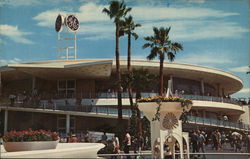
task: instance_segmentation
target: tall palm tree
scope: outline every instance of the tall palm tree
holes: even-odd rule
[[[148,42],[143,45],[143,49],[144,49],[148,47],[152,48],[150,53],[147,57],[148,60],[152,60],[157,56],[159,56],[160,61],[159,80],[159,95],[162,96],[163,94],[163,66],[165,58],[165,54],[167,54],[168,59],[170,62],[174,61],[175,57],[177,51],[183,50],[182,44],[175,42],[171,42],[173,41],[169,40],[169,34],[171,27],[167,28],[161,27],[158,29],[157,27],[153,27],[154,35],[152,36],[148,36],[144,38]]]
[[[132,84],[131,85],[131,89],[132,87],[134,91],[135,89],[136,95],[136,100],[140,98],[141,96],[141,92],[142,92],[148,89],[151,84],[156,78],[156,76],[152,74],[150,74],[148,70],[142,69],[133,69],[130,73],[126,72],[128,73],[123,74],[123,82],[124,86],[128,86],[128,83]],[[135,111],[136,111],[136,124],[137,132],[140,134],[142,134],[141,114],[139,109],[137,105],[134,105],[136,106],[132,108],[132,112]],[[134,115],[135,117],[135,114]]]
[[[126,16],[127,13],[131,11],[132,8],[127,8],[124,2],[116,1],[115,2],[114,0],[109,2],[109,9],[105,8],[101,11],[106,14],[111,18],[109,19],[114,19],[115,27],[116,25],[115,38],[116,47],[115,45],[116,66],[117,84],[118,105],[118,124],[121,125],[120,123],[122,122],[122,99],[121,94],[122,90],[121,83],[120,62],[119,47],[119,40],[120,34],[119,36],[120,28],[121,28],[120,25],[121,18]],[[119,135],[121,135],[120,133]]]
[[[135,39],[136,40],[137,40],[139,36],[134,31],[136,27],[140,27],[142,25],[140,24],[135,24],[133,20],[133,18],[131,15],[123,21],[122,31],[126,34],[127,34],[128,38],[126,39],[128,39],[127,44],[127,69],[128,73],[131,73],[132,72],[131,61],[131,34]],[[130,106],[132,107],[133,105],[132,92],[131,83],[128,83],[129,98],[130,102]]]

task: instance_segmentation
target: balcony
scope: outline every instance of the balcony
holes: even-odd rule
[[[237,100],[239,99],[231,98],[225,98],[221,97],[207,96],[194,95],[180,94],[175,94],[172,96],[177,96],[194,100],[207,101],[219,102],[226,103],[234,104],[238,105],[242,105],[241,101]],[[101,93],[92,94],[94,93],[88,94],[81,94],[80,96],[84,98],[94,98],[92,99],[99,98],[117,98],[117,93],[107,93],[99,92]],[[141,95],[141,97],[151,97],[159,95],[157,94],[159,93],[142,92]],[[124,93],[122,93],[122,98],[128,98],[129,96],[130,95],[126,92]],[[133,98],[137,97],[136,96],[135,92],[134,94],[133,92]]]
[[[117,93],[113,92],[114,93],[107,93],[103,92],[93,93],[71,93],[69,94],[53,93],[54,94],[45,92],[39,95],[39,98],[42,99],[48,100],[51,99],[58,99],[69,98],[88,99],[108,98],[117,98]],[[238,105],[242,105],[242,101],[240,101],[237,99],[232,98],[228,98],[209,96],[205,96],[186,94],[173,94],[173,96],[177,96],[194,100],[207,101],[218,102],[234,104]],[[141,97],[148,97],[157,96],[158,94],[159,93],[149,92],[143,92],[139,95],[141,95]],[[22,94],[17,94],[16,97],[16,101],[22,101],[24,97]],[[122,98],[128,98],[129,96],[130,95],[126,92],[123,92],[122,94]],[[8,101],[8,97],[5,97],[5,99],[0,99],[0,103],[2,101]],[[136,96],[135,92],[134,94],[133,92],[133,98],[137,97]],[[26,97],[32,101],[31,96]]]
[[[75,112],[80,112],[87,113],[93,115],[117,116],[118,112],[117,108],[106,107],[90,105],[76,105],[71,102],[76,102],[76,99],[72,99],[68,101],[67,105],[63,104],[64,100],[61,100],[57,99],[57,103],[50,103],[46,100],[41,100],[38,106],[30,103],[23,103],[17,102],[13,104],[15,105],[10,106],[10,104],[1,102],[0,104],[0,108],[9,108],[18,109],[27,108],[33,110],[54,111],[56,112],[61,111],[68,112],[66,111]],[[189,116],[191,115],[187,116],[187,122],[191,124],[201,125],[208,126],[212,126],[216,127],[233,129],[240,130],[246,130],[250,131],[250,125],[242,123],[239,123],[227,121],[205,118],[194,116]],[[123,109],[122,113],[124,117],[131,117],[132,113],[130,109]],[[58,104],[59,103],[58,101],[60,101],[62,105]],[[141,113],[141,116],[143,116],[143,113]]]
[[[0,108],[4,109],[6,108],[12,110],[22,110],[34,112],[55,112],[53,113],[66,112],[81,113],[81,112],[86,114],[95,115],[116,116],[118,115],[118,111],[117,108],[105,107],[99,106],[86,105],[78,104],[76,103],[76,99],[71,98],[66,100],[68,101],[66,102],[65,103],[65,99],[57,99],[50,101],[51,100],[46,100],[32,101],[32,100],[24,102],[22,101],[17,101],[11,105],[7,100],[3,101],[3,99],[0,103]],[[123,117],[127,117],[129,118],[132,114],[130,109],[123,109],[122,113]]]
[[[190,123],[198,125],[211,126],[223,128],[235,129],[240,130],[246,130],[250,131],[250,125],[242,123],[239,123],[227,121],[212,119],[199,117],[195,116],[187,116],[187,122]]]

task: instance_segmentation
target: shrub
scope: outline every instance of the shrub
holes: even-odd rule
[[[55,141],[59,139],[58,134],[59,133],[43,130],[37,130],[27,129],[29,130],[15,131],[9,131],[7,135],[3,136],[3,141],[6,142],[19,142],[36,141]]]

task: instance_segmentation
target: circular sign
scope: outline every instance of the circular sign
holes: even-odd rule
[[[59,14],[57,17],[55,24],[55,28],[56,32],[61,32],[63,28],[64,22],[64,17],[63,16]]]
[[[79,26],[79,22],[77,18],[73,15],[70,15],[66,17],[66,25],[70,30],[71,31],[75,32],[76,31],[78,30],[80,25]]]
[[[167,113],[164,117],[162,122],[162,126],[166,129],[172,129],[177,127],[178,125],[178,120],[174,114],[172,113]]]

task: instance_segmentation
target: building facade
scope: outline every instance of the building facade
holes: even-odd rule
[[[37,129],[47,129],[67,133],[73,132],[76,133],[83,132],[87,130],[96,131],[115,131],[117,116],[117,101],[115,89],[115,61],[104,59],[80,59],[78,60],[61,60],[14,64],[0,67],[0,89],[1,99],[0,103],[1,117],[1,132],[2,134],[10,130],[17,130],[30,128]],[[164,64],[164,87],[172,90],[174,96],[178,96],[193,99],[193,106],[188,115],[188,122],[183,125],[184,130],[188,130],[195,127],[206,129],[215,128],[243,131],[250,131],[249,122],[249,107],[245,106],[238,100],[230,98],[231,95],[239,91],[243,86],[242,80],[233,74],[217,69],[194,65],[177,63],[165,63]],[[151,74],[158,75],[159,69],[159,62],[138,60],[133,60],[132,65],[133,69],[146,69]],[[129,102],[127,89],[123,88],[122,98],[123,110],[123,124],[129,125],[129,118],[131,114],[129,107]],[[158,85],[157,80],[143,89],[140,95],[144,97],[157,95],[158,89]],[[127,60],[121,60],[121,72],[125,72],[127,68]]]

